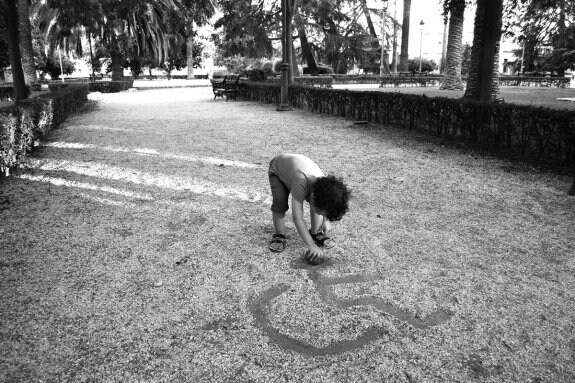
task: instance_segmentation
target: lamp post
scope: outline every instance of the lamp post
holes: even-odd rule
[[[380,78],[382,78],[386,72],[384,62],[385,64],[385,57],[386,35],[386,14],[387,10],[388,0],[383,0],[382,19],[382,28],[381,33],[382,37],[381,46],[380,69]]]
[[[292,110],[289,104],[289,69],[290,71],[288,44],[291,38],[291,31],[288,25],[289,20],[288,15],[288,7],[287,0],[282,0],[281,4],[282,12],[282,63],[280,64],[281,76],[281,81],[280,104],[276,109],[278,111],[288,111]]]
[[[419,71],[421,74],[422,70],[422,43],[423,31],[425,23],[422,19],[420,22],[420,48],[419,67]]]

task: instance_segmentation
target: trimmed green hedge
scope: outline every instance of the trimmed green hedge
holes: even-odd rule
[[[46,133],[54,129],[59,125],[71,114],[87,101],[88,86],[70,86],[35,98],[23,100],[14,106],[0,108],[0,171],[8,174],[9,170],[19,164],[33,147],[35,143],[43,138]]]
[[[1,86],[0,87],[0,101],[13,101],[14,99],[14,89],[12,85],[3,85]],[[27,94],[30,94],[30,87],[26,85],[27,89]]]
[[[408,129],[428,132],[437,136],[453,138],[466,141],[495,153],[500,153],[539,163],[575,166],[575,111],[554,110],[545,108],[502,103],[503,104],[482,103],[466,100],[407,94],[396,92],[363,92],[300,86],[291,86],[289,90],[289,103],[292,107],[307,108],[315,112],[330,114],[387,125],[397,125]],[[243,83],[239,95],[245,99],[279,105],[280,101],[280,86],[276,84],[262,83]]]
[[[127,90],[133,87],[134,79],[129,79],[121,81],[98,81],[89,83],[89,90],[92,92],[110,93],[114,93]]]

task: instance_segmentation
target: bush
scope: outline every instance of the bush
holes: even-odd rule
[[[262,63],[261,68],[266,76],[271,76],[277,73],[274,69],[274,63],[271,61],[266,61]]]
[[[58,82],[52,82],[48,84],[48,87],[50,91],[56,91],[66,87],[70,84]]]
[[[421,61],[421,72],[430,72],[438,68],[438,65],[434,62],[436,61],[424,58]],[[419,72],[419,68],[420,62],[419,58],[414,58],[416,59],[409,59],[408,62],[408,71],[413,72]]]
[[[265,81],[266,80],[266,76],[265,72],[261,69],[248,69],[244,74],[244,76],[248,78],[250,81],[257,82]]]
[[[5,86],[0,86],[0,101],[13,101],[14,99],[14,89],[12,85],[7,85]],[[30,93],[30,89],[29,86],[25,86],[27,87],[27,95],[31,94]]]
[[[47,132],[54,129],[60,124],[72,113],[87,101],[88,87],[79,85],[63,88],[57,91],[48,93],[37,98],[23,100],[16,105],[0,108],[0,171],[8,174],[9,170],[19,164],[32,149],[35,143],[43,138]]]
[[[321,65],[317,65],[318,69],[318,74],[321,75],[330,75],[334,74],[334,71],[332,67],[325,65],[319,64]],[[303,66],[303,74],[305,75],[309,75],[309,69],[306,65],[304,68]]]
[[[105,81],[89,82],[89,90],[92,92],[111,93],[115,93],[127,90],[133,87],[134,79],[119,81]]]

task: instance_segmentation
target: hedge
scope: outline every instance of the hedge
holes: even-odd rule
[[[98,81],[89,83],[89,90],[92,92],[110,93],[114,93],[127,90],[133,87],[134,79],[128,79],[121,81]]]
[[[21,163],[29,151],[33,149],[35,143],[41,140],[46,133],[54,129],[59,125],[71,114],[87,101],[88,87],[79,85],[61,88],[60,90],[48,93],[39,97],[20,101],[16,105],[0,108],[0,172],[8,174],[10,169]]]
[[[0,86],[0,101],[13,101],[14,99],[14,90],[13,85],[9,84],[11,85],[4,85]],[[27,90],[27,94],[30,94],[30,87],[26,86]]]
[[[566,166],[575,166],[575,111],[553,110],[548,108],[509,104],[483,103],[467,100],[407,94],[396,92],[363,92],[293,85],[289,89],[289,103],[292,107],[309,109],[316,112],[329,114],[387,125],[396,125],[412,130],[425,131],[437,136],[459,139],[493,152],[532,162]],[[262,83],[243,83],[239,95],[245,99],[279,105],[280,101],[280,86],[276,84]]]

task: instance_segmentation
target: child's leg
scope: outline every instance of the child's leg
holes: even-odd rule
[[[280,252],[284,250],[286,246],[285,214],[289,207],[288,201],[289,195],[289,190],[273,173],[269,173],[269,179],[273,200],[271,208],[272,212],[272,218],[275,232],[270,243],[270,250],[276,252]]]
[[[284,235],[286,234],[285,227],[285,212],[272,211],[273,225],[274,225],[275,233]]]

